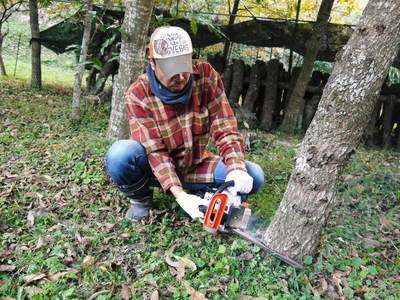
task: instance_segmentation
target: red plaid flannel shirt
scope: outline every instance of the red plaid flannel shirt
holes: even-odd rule
[[[150,165],[154,174],[165,192],[173,186],[182,186],[180,178],[186,182],[205,183],[214,181],[214,170],[220,158],[206,150],[212,136],[223,162],[227,165],[227,173],[237,169],[245,171],[243,139],[237,128],[237,123],[224,91],[223,83],[219,75],[208,62],[193,59],[193,90],[191,99],[183,104],[166,105],[151,92],[147,74],[141,75],[128,89],[126,97],[126,105],[132,138],[140,143],[145,147]]]

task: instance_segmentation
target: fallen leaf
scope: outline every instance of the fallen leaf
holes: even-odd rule
[[[54,197],[55,201],[57,202],[61,201],[61,197],[63,193],[63,190],[59,191]]]
[[[129,240],[131,238],[131,234],[129,233],[122,233],[120,236],[121,239],[125,240]]]
[[[110,231],[115,227],[116,223],[106,223],[104,224],[108,231],[109,230]]]
[[[399,226],[399,224],[395,222],[390,220],[385,216],[384,215],[380,215],[379,220],[382,226],[383,226],[391,230],[398,226]]]
[[[24,290],[27,294],[31,295],[32,294],[41,292],[43,289],[40,288],[35,286],[26,286],[25,288],[24,286]],[[3,297],[2,299],[4,299]]]
[[[343,292],[343,289],[341,283],[341,279],[342,273],[340,272],[335,272],[333,275],[332,280],[335,284],[340,294],[344,293]]]
[[[172,267],[168,266],[169,269],[172,275],[172,276],[176,276],[178,274],[176,269]]]
[[[0,272],[10,272],[15,270],[16,268],[16,266],[12,265],[0,265]]]
[[[102,265],[100,266],[99,267],[99,268],[102,272],[109,273],[109,272],[106,266]]]
[[[185,281],[181,280],[181,282],[185,287],[190,296],[195,300],[207,300],[209,299],[205,297],[205,295],[198,291],[197,291],[187,283]]]
[[[185,267],[187,267],[192,271],[196,271],[197,269],[196,264],[191,260],[187,257],[185,256],[186,257],[181,257],[180,260],[183,261]]]
[[[36,247],[34,248],[35,250],[39,249],[44,245],[46,244],[46,241],[44,237],[43,236],[39,236]]]
[[[59,229],[64,225],[61,224],[57,224],[47,229],[48,232],[52,232]]]
[[[354,291],[354,293],[359,294],[367,293],[369,290],[370,289],[366,286],[364,286]]]
[[[44,278],[45,276],[46,278],[46,274],[44,273],[33,273],[35,274],[30,274],[25,276],[24,279],[25,282],[27,283],[39,280]]]
[[[157,272],[161,269],[161,265],[159,264],[158,264],[154,266],[144,270],[141,273],[141,277],[143,277],[148,274],[150,273]]]
[[[208,292],[224,292],[224,291],[223,287],[219,286],[214,286],[216,287],[211,287],[206,289],[205,291]]]
[[[321,287],[323,291],[324,292],[328,290],[328,284],[324,277],[322,276],[320,277],[319,278],[321,283]]]
[[[179,261],[172,261],[171,257],[167,255],[165,258],[166,263],[170,266],[174,268],[178,268],[179,264]]]
[[[172,293],[175,293],[179,292],[179,289],[174,286],[170,284],[167,284],[167,290]]]
[[[151,295],[150,300],[159,300],[159,295],[158,290],[155,290]]]
[[[380,245],[379,241],[374,240],[370,238],[364,238],[363,240],[363,244],[364,248],[368,249],[369,248],[376,248],[380,246]]]
[[[185,262],[184,264],[183,260],[179,260],[178,266],[177,269],[177,279],[180,280],[184,277],[185,273]]]
[[[60,279],[63,276],[69,273],[78,273],[79,271],[80,270],[70,268],[64,271],[59,272],[52,274],[47,275],[46,278],[51,281],[56,281]]]
[[[110,211],[114,209],[110,207],[102,207],[97,210],[104,211]]]
[[[157,287],[158,287],[158,285],[156,281],[151,279],[145,279],[144,282],[145,283],[152,286]]]
[[[12,193],[14,185],[13,185],[5,191],[1,193],[0,192],[0,197],[1,199],[6,197]]]
[[[34,224],[35,217],[40,216],[44,216],[48,215],[48,212],[47,212],[41,208],[37,208],[33,209],[28,212],[27,221],[28,225],[33,226]]]
[[[83,240],[81,235],[80,235],[79,231],[76,231],[75,234],[75,238],[79,241],[77,242],[82,243],[82,239]]]
[[[111,292],[108,290],[102,290],[104,291],[99,291],[91,295],[88,299],[88,300],[92,300],[97,298],[98,296],[103,294]]]
[[[129,286],[125,284],[122,284],[121,291],[121,296],[123,300],[128,300],[130,299],[132,295],[131,290]]]
[[[85,269],[91,266],[95,263],[95,259],[94,257],[89,255],[90,256],[86,256],[83,260],[82,264],[81,269]]]

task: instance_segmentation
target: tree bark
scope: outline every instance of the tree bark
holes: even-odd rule
[[[348,43],[337,57],[334,69],[329,79],[316,113],[297,152],[295,165],[282,201],[271,223],[264,236],[265,240],[271,248],[286,254],[294,259],[301,260],[307,255],[311,255],[315,252],[332,209],[338,203],[335,194],[345,164],[358,145],[367,126],[374,108],[378,99],[378,95],[390,67],[400,47],[400,0],[370,0],[358,25]]]
[[[125,94],[131,83],[143,72],[144,66],[144,61],[146,38],[154,2],[153,0],[128,0],[126,3],[126,10],[122,27],[124,34],[122,36],[119,71],[113,86],[112,107],[107,134],[107,139],[112,141],[128,137],[129,132],[127,116],[125,105]]]
[[[383,107],[382,134],[382,145],[384,149],[389,149],[391,145],[392,134],[393,126],[392,118],[394,111],[394,105],[396,100],[396,96],[391,94],[385,102]]]
[[[226,65],[223,76],[223,80],[225,92],[227,97],[229,97],[232,83],[233,70],[233,66],[232,65],[228,65],[227,67]]]
[[[226,40],[224,44],[223,57],[223,70],[225,70],[229,60],[228,56],[229,50],[231,46],[231,42],[230,40]],[[234,5],[232,9],[228,24],[230,25],[234,24],[234,22],[239,6],[240,0],[235,0],[234,3]]]
[[[301,112],[300,108],[304,107],[304,96],[306,88],[310,79],[315,61],[321,45],[322,44],[321,40],[325,33],[332,8],[334,0],[322,0],[322,2],[318,13],[317,20],[315,24],[310,38],[306,44],[306,51],[302,68],[288,103],[281,128],[285,132],[291,134],[295,132],[298,122],[298,117]]]
[[[374,147],[378,145],[379,130],[378,129],[379,125],[378,120],[379,122],[379,117],[381,110],[382,106],[382,102],[380,99],[376,104],[374,109],[373,110],[369,123],[367,127],[365,135],[366,145],[369,147]]]
[[[41,55],[40,32],[39,27],[38,4],[38,0],[29,0],[30,23],[31,33],[31,51],[32,49],[31,58],[31,64],[32,68],[31,73],[31,87],[41,89],[42,84],[41,67]]]
[[[82,78],[85,70],[85,63],[87,56],[90,38],[91,28],[91,22],[92,18],[91,13],[93,6],[92,0],[88,0],[86,6],[86,12],[84,20],[84,32],[82,40],[81,51],[76,73],[75,74],[75,79],[74,83],[72,104],[71,115],[73,123],[79,123],[81,118],[80,117],[80,102],[82,90],[81,86],[82,82]]]
[[[3,39],[4,41],[5,34],[2,33],[2,25],[0,22],[0,74],[6,76],[7,76],[6,70],[2,55],[3,43]]]
[[[272,58],[267,64],[266,71],[266,75],[264,99],[263,104],[261,109],[260,122],[260,127],[265,130],[269,131],[273,129],[274,121],[274,117],[276,114],[276,110],[278,99],[277,100],[278,92],[278,82],[279,78],[280,64],[278,60]]]
[[[262,69],[266,67],[266,63],[262,61],[258,60],[257,60],[253,66],[251,68],[249,78],[249,87],[247,90],[245,98],[244,97],[243,107],[246,111],[250,112],[254,112],[256,103],[259,95],[260,84],[261,82]]]
[[[236,105],[239,101],[240,95],[242,94],[243,90],[243,85],[245,69],[245,65],[243,61],[244,60],[236,60],[233,62],[232,81],[231,88],[228,99],[231,105]]]

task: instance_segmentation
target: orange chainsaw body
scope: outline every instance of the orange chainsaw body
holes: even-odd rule
[[[203,226],[206,231],[212,234],[217,234],[219,228],[226,209],[228,202],[228,195],[222,193],[218,193],[213,195],[204,217]]]

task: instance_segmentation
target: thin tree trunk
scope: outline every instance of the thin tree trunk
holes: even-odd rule
[[[229,99],[230,104],[233,105],[238,104],[239,100],[240,97],[243,91],[243,85],[245,69],[245,65],[243,61],[244,60],[236,60],[233,62],[232,73],[232,79],[231,88],[228,99]]]
[[[3,43],[4,38],[6,35],[2,33],[2,25],[0,22],[0,74],[6,76],[7,76],[6,70],[2,55]]]
[[[246,111],[251,112],[255,111],[254,110],[255,105],[258,98],[259,94],[261,79],[261,74],[263,73],[261,69],[266,67],[266,66],[265,62],[258,60],[257,60],[253,66],[251,68],[249,78],[249,87],[246,93],[244,100],[243,107]]]
[[[260,127],[264,130],[268,131],[272,130],[276,121],[274,117],[276,114],[276,108],[278,100],[277,98],[278,94],[278,84],[280,68],[280,64],[277,59],[273,59],[268,62],[266,67],[267,71],[266,72],[264,100],[261,110],[260,121]]]
[[[122,35],[122,42],[121,47],[119,71],[114,82],[113,86],[112,107],[107,134],[107,139],[113,141],[127,137],[129,130],[126,110],[125,107],[125,94],[131,83],[143,72],[144,66],[144,61],[146,38],[154,2],[153,0],[130,0],[126,2],[126,9],[122,29],[125,34]]]
[[[223,80],[225,92],[227,97],[229,97],[231,89],[232,84],[233,70],[233,65],[229,65],[225,67],[223,76]]]
[[[306,51],[302,68],[294,89],[290,97],[285,113],[283,122],[280,128],[285,132],[290,133],[294,133],[298,121],[298,117],[300,112],[300,108],[303,107],[304,97],[305,91],[311,76],[315,60],[321,45],[321,40],[327,27],[329,18],[334,1],[335,0],[322,0],[322,2],[318,14],[317,20],[314,26],[312,34],[306,45]]]
[[[231,46],[231,41],[227,40],[226,40],[224,44],[223,57],[223,69],[225,69],[228,63],[229,58],[228,57],[229,50]],[[235,0],[233,8],[231,12],[230,11],[230,15],[231,13],[228,24],[230,25],[234,24],[234,22],[239,6],[240,0]]]
[[[382,145],[384,149],[389,149],[391,145],[391,144],[393,125],[392,118],[393,120],[394,107],[396,99],[396,95],[389,95],[387,98],[386,103],[385,101],[383,109],[382,132]]]
[[[31,87],[41,89],[42,84],[41,65],[41,55],[40,32],[39,26],[38,5],[38,0],[29,0],[30,23],[31,33],[31,47],[32,51],[31,56],[31,64],[32,68],[31,73]]]
[[[330,214],[337,201],[335,194],[345,164],[358,145],[367,126],[374,108],[378,99],[379,92],[388,73],[389,68],[400,48],[400,0],[370,0],[357,27],[348,43],[337,57],[334,69],[325,88],[320,104],[296,156],[296,163],[282,201],[271,223],[264,236],[265,240],[272,248],[298,260],[302,260],[305,256],[313,254],[316,250]]]
[[[80,102],[82,90],[81,86],[82,82],[82,78],[85,70],[85,66],[84,62],[86,61],[88,49],[90,38],[91,27],[91,23],[92,15],[91,17],[92,4],[92,0],[88,0],[86,7],[86,11],[84,21],[84,29],[81,48],[81,52],[75,76],[72,103],[71,115],[73,123],[80,123]]]

